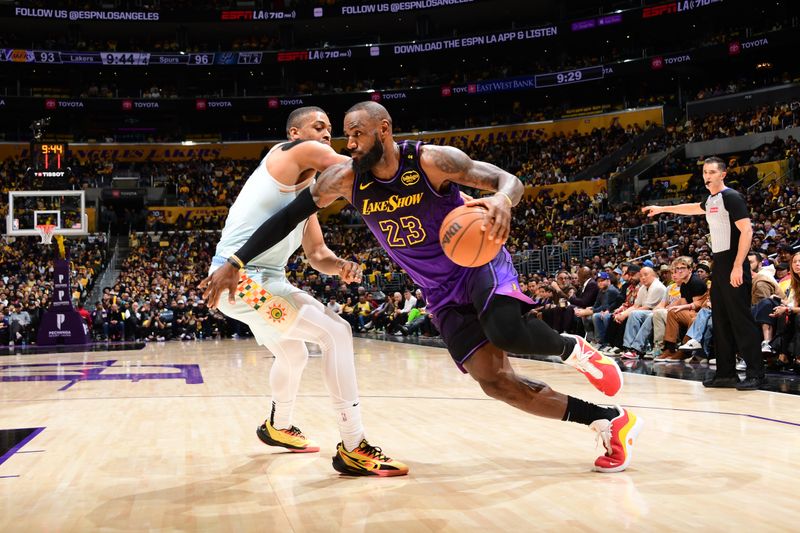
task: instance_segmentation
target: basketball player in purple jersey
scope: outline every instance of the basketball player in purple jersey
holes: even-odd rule
[[[559,334],[538,319],[522,316],[521,302],[530,300],[519,291],[517,274],[505,247],[489,264],[475,268],[459,267],[445,256],[437,237],[443,219],[452,209],[463,204],[457,184],[497,192],[493,195],[470,201],[468,205],[481,205],[487,209],[484,229],[494,241],[506,242],[510,229],[511,207],[520,201],[524,187],[518,178],[489,163],[474,161],[457,148],[409,142],[395,143],[392,136],[392,120],[385,108],[374,102],[362,102],[349,109],[343,124],[353,162],[331,166],[317,177],[317,182],[300,194],[294,201],[264,223],[235,255],[245,262],[284,237],[297,223],[342,196],[358,209],[372,233],[395,262],[400,265],[423,290],[429,309],[457,366],[478,382],[486,394],[532,414],[585,424],[598,433],[607,452],[595,460],[595,471],[616,472],[626,469],[642,421],[628,409],[596,405],[555,391],[543,383],[514,373],[506,353],[556,355],[585,375],[597,389],[612,397],[622,388],[622,374],[614,361],[600,354],[581,337]],[[239,278],[235,268],[223,266],[210,278],[205,297],[214,305],[225,290],[233,291]]]

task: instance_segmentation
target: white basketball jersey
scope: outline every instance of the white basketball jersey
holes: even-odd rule
[[[216,251],[216,255],[226,258],[235,253],[250,237],[260,225],[293,200],[299,193],[313,182],[311,179],[297,186],[287,186],[277,181],[267,170],[267,160],[276,149],[280,149],[281,144],[274,146],[247,180],[229,212]],[[273,247],[254,258],[247,264],[265,268],[269,277],[285,277],[285,269],[289,259],[302,243],[305,221],[303,221],[286,237]]]

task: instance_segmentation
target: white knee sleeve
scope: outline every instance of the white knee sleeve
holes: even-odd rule
[[[316,343],[320,346],[322,353],[324,380],[335,407],[345,403],[351,405],[358,401],[358,391],[354,365],[353,344],[350,326],[337,315],[328,312],[323,306],[314,300],[313,304],[303,301],[295,323],[286,335],[288,338]]]
[[[294,295],[299,308],[298,317],[290,330],[286,333],[286,337],[318,344],[321,348],[324,380],[332,401],[343,443],[347,450],[351,450],[358,446],[364,436],[354,361],[352,333],[349,324],[308,295]]]

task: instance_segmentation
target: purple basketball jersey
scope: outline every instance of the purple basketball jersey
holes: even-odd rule
[[[395,176],[389,180],[378,180],[372,173],[356,174],[353,187],[353,204],[361,214],[366,224],[392,259],[407,272],[416,284],[421,287],[428,301],[428,311],[433,312],[448,304],[470,304],[467,282],[477,270],[459,266],[446,257],[439,241],[439,230],[444,219],[450,211],[464,203],[456,184],[451,183],[449,189],[440,193],[436,191],[419,165],[419,149],[422,142],[404,141],[398,144],[400,151],[400,166]],[[506,283],[509,292],[517,291],[516,274],[512,266],[513,282]],[[508,256],[504,248],[499,255]]]

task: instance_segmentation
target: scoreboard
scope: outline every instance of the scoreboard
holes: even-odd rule
[[[66,170],[65,158],[67,153],[67,143],[61,142],[49,142],[33,141],[31,144],[31,154],[32,158],[31,165],[34,171],[50,172]]]
[[[66,158],[68,151],[68,144],[65,142],[48,142],[37,140],[33,140],[30,144],[31,161],[30,172],[31,177],[41,180],[45,189],[54,187],[59,188],[64,184],[69,176],[70,170],[67,165]]]

